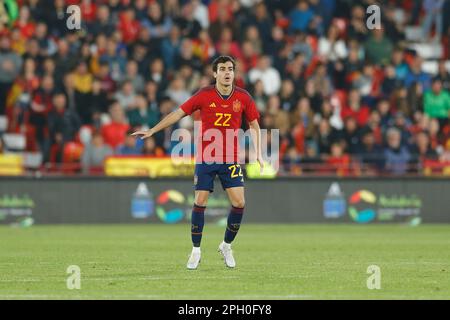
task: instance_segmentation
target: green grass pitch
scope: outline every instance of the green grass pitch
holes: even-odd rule
[[[257,299],[450,299],[450,225],[422,225],[414,228],[401,225],[297,225],[243,224],[233,247],[237,264],[236,269],[227,269],[216,250],[225,230],[221,227],[206,224],[202,244],[202,260],[198,270],[190,271],[185,268],[190,249],[190,225],[104,225],[74,226],[38,226],[22,229],[5,226],[0,227],[0,299]],[[67,290],[67,267],[77,264],[81,270],[81,290]],[[381,269],[381,290],[367,289],[367,267],[375,264]]]

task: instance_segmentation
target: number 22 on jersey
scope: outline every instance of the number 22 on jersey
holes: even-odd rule
[[[214,124],[216,126],[218,126],[229,127],[230,125],[229,121],[231,120],[232,114],[226,113],[217,113],[215,114],[217,118]]]

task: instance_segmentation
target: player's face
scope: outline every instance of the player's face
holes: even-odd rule
[[[217,81],[220,85],[229,86],[233,84],[234,78],[234,68],[232,62],[228,61],[225,63],[219,63],[217,68],[217,72],[213,73]]]

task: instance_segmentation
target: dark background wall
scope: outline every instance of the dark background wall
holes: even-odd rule
[[[338,222],[353,223],[361,223],[365,221],[356,221],[349,213],[349,207],[353,207],[358,213],[371,209],[376,215],[366,223],[393,222],[404,222],[418,217],[425,223],[450,223],[450,179],[440,179],[411,178],[403,179],[354,179],[302,178],[304,179],[246,180],[246,200],[245,221],[259,223],[334,223]],[[175,179],[153,180],[142,178],[122,179],[108,178],[0,178],[0,223],[6,223],[25,215],[31,215],[37,224],[60,223],[179,223],[188,221],[193,199],[192,181]],[[178,210],[183,216],[171,221],[165,221],[154,212],[150,216],[143,218],[133,217],[131,207],[133,196],[140,183],[144,183],[153,196],[154,208],[160,207],[163,211]],[[222,223],[228,212],[228,204],[225,193],[221,188],[220,183],[216,183],[215,191],[211,196],[211,205],[208,209],[207,220]],[[325,213],[329,214],[330,206],[324,207],[328,200],[345,206],[337,218],[326,218]],[[183,199],[177,203],[169,201],[164,202],[161,194],[168,190],[174,190],[183,195]],[[372,196],[371,202],[357,201],[361,190]],[[332,183],[337,183],[339,195],[327,196]]]

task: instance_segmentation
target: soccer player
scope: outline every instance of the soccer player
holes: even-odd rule
[[[234,268],[236,264],[232,253],[231,244],[235,238],[240,227],[244,211],[245,200],[244,195],[244,180],[241,166],[238,160],[238,144],[234,133],[241,128],[242,116],[243,114],[252,131],[256,150],[256,159],[263,171],[263,163],[261,149],[260,127],[258,122],[259,114],[252,98],[248,92],[234,85],[234,78],[235,62],[231,56],[221,56],[213,61],[212,67],[216,83],[201,89],[177,109],[168,115],[152,128],[147,131],[138,131],[133,133],[134,136],[139,136],[143,139],[150,137],[159,131],[174,124],[186,115],[191,115],[194,111],[199,110],[202,124],[201,129],[202,142],[197,151],[194,180],[195,196],[195,202],[193,206],[191,222],[191,236],[193,248],[187,264],[187,269],[197,269],[201,259],[201,252],[200,247],[204,223],[204,214],[207,204],[209,193],[213,192],[215,175],[219,176],[223,188],[227,193],[232,206],[229,213],[224,238],[218,250],[222,255],[227,267]],[[214,133],[214,138],[206,139],[211,134]],[[205,151],[214,150],[209,156]],[[221,134],[218,140],[217,132]]]

